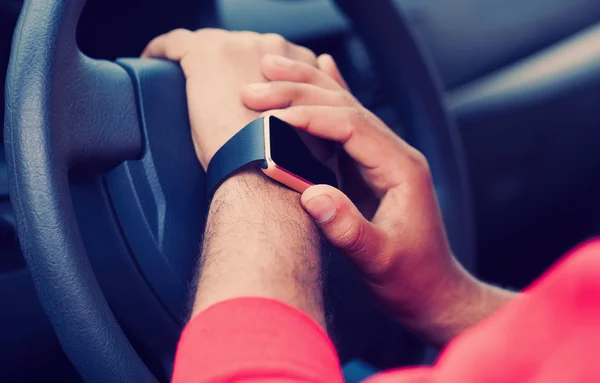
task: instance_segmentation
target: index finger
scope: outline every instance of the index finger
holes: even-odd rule
[[[411,168],[411,147],[384,125],[366,111],[353,107],[316,106],[293,106],[285,109],[266,112],[265,115],[272,115],[281,119],[301,130],[318,137],[340,143],[348,155],[362,167],[365,173],[367,183],[379,195],[402,181],[402,169],[407,170]]]
[[[375,169],[390,163],[390,157],[401,157],[406,148],[402,145],[396,145],[403,142],[398,136],[386,127],[379,126],[372,116],[367,112],[354,107],[343,107],[320,105],[301,105],[267,112],[264,115],[271,115],[281,119],[301,130],[324,139],[341,143],[344,149],[354,160],[367,169]]]

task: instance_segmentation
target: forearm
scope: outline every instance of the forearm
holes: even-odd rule
[[[299,203],[299,194],[269,180],[257,171],[246,170],[230,178],[221,185],[215,194],[210,207],[202,253],[197,292],[193,311],[194,315],[211,305],[229,299],[245,296],[267,297],[279,300],[298,308],[307,313],[322,326],[326,326],[322,299],[321,266],[319,234],[312,221],[305,213]]]
[[[274,183],[256,171],[243,171],[225,181],[215,193],[209,211],[192,320],[186,327],[179,344],[172,382],[260,382],[271,381],[295,383],[304,382],[343,382],[336,352],[325,332],[325,318],[322,300],[320,242],[317,230],[300,206],[298,194]]]

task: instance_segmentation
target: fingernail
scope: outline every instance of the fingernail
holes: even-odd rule
[[[256,92],[260,92],[265,90],[269,88],[271,84],[267,83],[253,83],[246,86],[251,90]]]
[[[281,56],[275,56],[277,55],[271,57],[271,59],[274,64],[281,67],[288,67],[292,66],[293,62],[293,61],[285,57]]]
[[[316,222],[321,223],[328,221],[335,216],[336,212],[336,207],[334,202],[332,198],[327,195],[321,195],[312,198],[305,203],[304,206],[307,211],[312,217]]]

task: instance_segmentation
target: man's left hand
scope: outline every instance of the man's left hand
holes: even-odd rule
[[[254,83],[263,83],[267,81],[261,71],[261,59],[268,54],[275,54],[281,57],[280,65],[286,66],[285,58],[296,60],[312,66],[317,66],[317,59],[314,53],[308,49],[291,43],[277,34],[260,34],[252,32],[232,32],[214,29],[204,29],[194,32],[183,29],[177,29],[154,39],[147,46],[142,54],[143,58],[163,58],[180,63],[186,77],[188,106],[193,140],[197,155],[205,171],[215,152],[248,123],[261,115],[245,107],[238,96],[243,85]]]

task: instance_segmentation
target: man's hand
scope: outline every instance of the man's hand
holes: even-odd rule
[[[371,112],[367,110],[347,91],[335,65],[329,57],[318,58],[324,71],[298,61],[289,60],[286,66],[275,65],[281,58],[270,55],[263,59],[262,68],[263,75],[273,82],[259,87],[249,86],[243,90],[242,99],[245,105],[257,111],[267,111],[308,133],[341,144],[345,152],[352,160],[356,171],[378,201],[373,212],[362,210],[371,220],[367,219],[349,198],[337,189],[322,185],[312,186],[302,196],[302,205],[317,223],[328,240],[353,260],[359,267],[369,287],[391,311],[398,320],[437,344],[444,344],[464,329],[478,322],[510,298],[511,294],[480,283],[468,274],[455,259],[449,246],[426,159],[422,154],[402,140]]]
[[[320,242],[317,228],[301,207],[298,194],[267,178],[255,169],[244,169],[223,182],[214,195],[210,206],[203,245],[197,293],[193,309],[193,315],[218,302],[238,297],[254,296],[278,299],[303,310],[324,328],[325,318],[322,300]],[[275,65],[285,66],[292,59],[310,66],[317,66],[317,58],[309,49],[292,44],[279,35],[205,29],[197,31],[176,30],[156,38],[143,50],[142,57],[165,58],[180,63],[185,74],[192,136],[198,157],[205,170],[214,154],[235,134],[261,114],[244,106],[239,98],[240,88],[251,83],[263,83],[267,81],[260,69],[261,60],[267,54],[278,54],[281,58]]]
[[[260,70],[260,63],[263,56],[270,53],[300,61],[308,65],[316,65],[316,56],[309,49],[292,44],[279,35],[271,34],[259,34],[252,32],[231,32],[213,29],[205,29],[194,32],[183,29],[178,29],[158,37],[151,41],[142,53],[142,57],[166,58],[180,63],[187,79],[187,95],[194,146],[199,159],[205,170],[216,151],[248,123],[260,115],[256,112],[248,109],[240,102],[239,93],[243,85],[251,83],[260,83],[266,81]]]

